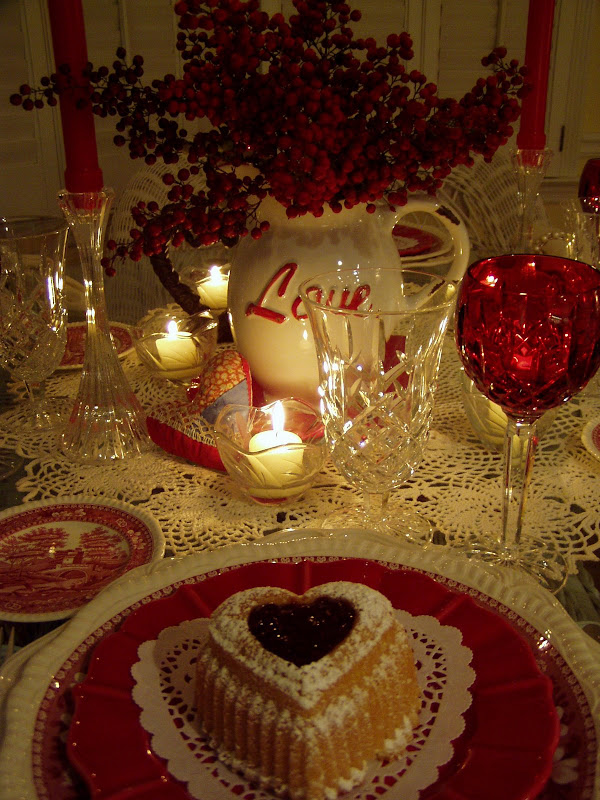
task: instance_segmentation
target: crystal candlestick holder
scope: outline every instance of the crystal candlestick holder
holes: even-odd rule
[[[76,241],[81,261],[86,302],[86,333],[84,362],[78,392],[63,439],[66,456],[77,462],[94,464],[119,460],[138,455],[150,446],[145,415],[127,380],[113,344],[108,321],[104,291],[104,275],[101,259],[107,216],[113,200],[113,190],[105,189],[99,192],[72,193],[62,190],[58,196],[59,205],[65,216]]]
[[[512,152],[512,161],[517,181],[517,187],[520,210],[520,220],[516,233],[516,237],[512,245],[512,252],[518,252],[529,253],[534,252],[534,245],[536,238],[535,226],[536,212],[540,189],[553,155],[551,150],[544,149],[518,148]]]
[[[260,504],[280,504],[299,499],[310,488],[323,465],[326,455],[321,419],[314,409],[302,401],[291,399],[284,399],[260,408],[237,405],[227,405],[221,411],[214,422],[214,438],[223,463],[229,475],[247,497]]]
[[[196,322],[193,332],[179,328],[175,320],[168,321],[167,330],[150,333],[135,340],[135,349],[141,362],[155,378],[166,380],[187,387],[203,372],[217,345],[217,322],[209,317]]]

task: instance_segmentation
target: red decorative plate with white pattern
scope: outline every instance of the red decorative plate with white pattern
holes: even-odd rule
[[[105,586],[128,570],[161,558],[164,552],[164,539],[157,522],[148,514],[120,501],[79,498],[66,498],[62,500],[39,501],[16,506],[0,513],[0,619],[27,622],[67,618],[89,601]]]
[[[86,331],[86,322],[68,323],[66,348],[58,370],[67,370],[81,368],[84,363]],[[110,323],[110,332],[118,356],[123,357],[133,350],[133,338],[129,327],[119,323]]]
[[[207,616],[224,599],[242,587],[279,586],[298,593],[318,584],[351,578],[377,589],[412,616],[429,615],[461,631],[463,644],[471,650],[476,678],[471,690],[472,704],[465,716],[466,731],[454,744],[454,758],[440,769],[440,778],[428,787],[429,796],[437,800],[475,796],[495,800],[525,800],[538,794],[550,774],[558,731],[550,681],[540,671],[529,646],[500,615],[482,607],[465,594],[435,582],[430,576],[412,569],[396,569],[380,563],[349,559],[321,563],[307,559],[302,564],[272,563],[255,564],[220,573],[200,583],[179,588],[176,593],[148,604],[127,619],[120,630],[104,640],[96,649],[85,682],[75,690],[75,712],[68,743],[68,753],[86,779],[93,797],[107,799],[129,786],[143,787],[139,797],[149,800],[165,797],[187,800],[194,798],[153,752],[147,732],[139,724],[139,710],[131,695],[131,670],[138,658],[137,645],[155,638],[162,629],[196,617]],[[205,744],[197,754],[197,769],[205,771],[204,791],[216,800],[232,800],[243,786],[242,797],[268,800],[268,796],[231,772],[215,773],[213,751]],[[384,770],[380,764],[374,778],[391,800],[401,800],[393,791],[406,766]],[[374,788],[362,785],[346,795],[353,800],[370,800]],[[521,723],[515,727],[511,708],[521,716]],[[104,732],[118,730],[119,734],[107,738]],[[417,758],[407,769],[419,769]],[[492,775],[496,788],[487,787]]]
[[[583,429],[581,437],[584,445],[587,450],[591,455],[600,460],[600,418],[595,418],[586,424]]]
[[[420,792],[419,800],[533,800],[595,800],[600,785],[598,747],[600,666],[583,633],[548,593],[508,572],[502,581],[486,568],[442,550],[391,546],[367,531],[327,533],[300,530],[290,543],[265,538],[264,544],[226,547],[139,569],[110,586],[96,598],[43,649],[34,653],[7,698],[5,738],[0,747],[0,795],[28,800],[83,800],[91,795],[67,754],[94,784],[94,797],[113,800],[134,796],[140,800],[189,800],[185,785],[169,775],[165,762],[154,754],[132,695],[131,666],[137,661],[139,643],[154,640],[164,627],[206,615],[233,592],[255,585],[281,585],[299,593],[311,586],[338,579],[364,582],[378,589],[409,614],[427,614],[462,631],[463,644],[471,649],[476,677],[463,731],[454,742],[453,755],[430,786]],[[218,788],[234,800],[268,800],[269,796],[233,776]],[[376,776],[361,789],[363,800],[400,800],[392,782]],[[559,745],[551,761],[555,737],[545,729],[550,703],[556,707],[561,725]],[[205,798],[214,797],[209,761]],[[552,776],[540,785],[551,766]]]

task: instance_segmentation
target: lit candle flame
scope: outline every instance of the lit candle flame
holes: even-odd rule
[[[271,416],[273,432],[278,433],[283,432],[284,428],[284,411],[282,403],[279,401],[277,401],[270,412]]]

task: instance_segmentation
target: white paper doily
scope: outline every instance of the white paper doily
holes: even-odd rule
[[[0,415],[0,447],[12,447],[31,460],[17,486],[25,501],[79,494],[117,499],[136,504],[156,517],[164,533],[168,553],[180,554],[259,539],[269,532],[291,527],[314,527],[332,510],[361,502],[358,492],[346,484],[330,464],[326,466],[305,498],[286,506],[259,506],[246,499],[227,475],[203,468],[154,448],[137,459],[99,466],[79,466],[64,459],[55,435],[23,432],[25,410],[19,406]],[[486,449],[472,429],[465,414],[459,379],[459,367],[454,342],[449,336],[444,349],[430,441],[425,457],[414,476],[393,495],[421,511],[445,536],[449,544],[482,529],[500,534],[502,454]],[[524,530],[558,542],[568,561],[570,573],[576,573],[578,560],[594,560],[600,537],[600,462],[585,451],[580,434],[587,420],[598,414],[600,392],[592,393],[586,391],[561,408],[556,419],[540,443],[534,466]],[[146,410],[183,397],[182,390],[150,377],[132,352],[122,362],[131,385]],[[68,411],[79,386],[79,372],[55,374],[48,382],[48,394],[65,398],[64,407]]]
[[[151,734],[152,750],[167,761],[170,774],[187,784],[189,794],[198,800],[231,800],[232,795],[271,798],[270,794],[258,789],[214,759],[214,753],[198,730],[194,703],[196,659],[206,637],[208,620],[203,618],[185,622],[163,630],[157,639],[141,644],[138,651],[139,661],[132,666],[134,682],[132,697],[141,708],[140,725]],[[472,652],[461,644],[461,632],[454,627],[443,625],[433,616],[414,616],[397,609],[398,618],[411,635],[419,683],[423,696],[419,722],[415,729],[409,752],[397,761],[372,763],[362,784],[347,795],[348,800],[364,800],[373,790],[373,783],[393,784],[404,800],[418,800],[419,792],[437,779],[438,769],[451,759],[453,752],[452,743],[464,730],[464,714],[472,702],[469,688],[476,677],[470,665]]]

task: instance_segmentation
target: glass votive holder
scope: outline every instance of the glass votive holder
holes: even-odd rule
[[[308,404],[296,399],[283,399],[262,407],[251,407],[240,405],[227,405],[221,411],[214,422],[214,438],[223,463],[229,475],[247,497],[260,504],[281,504],[300,498],[311,486],[322,467],[327,454],[321,418]]]
[[[505,413],[500,406],[487,398],[477,389],[474,383],[465,373],[461,366],[460,375],[462,397],[466,415],[472,428],[484,445],[489,449],[499,451],[503,450],[508,419]],[[559,408],[548,410],[537,422],[537,434],[540,438],[549,428],[557,415]]]
[[[202,320],[196,320],[193,332],[179,329],[176,321],[170,320],[167,325],[167,330],[152,332],[135,339],[135,348],[140,361],[154,377],[187,386],[203,372],[217,345],[217,321],[209,317]]]
[[[230,267],[230,263],[209,263],[185,267],[180,277],[182,281],[192,288],[197,293],[202,304],[206,306],[215,314],[223,313],[227,308],[228,291]]]
[[[133,336],[137,338],[143,338],[149,334],[166,332],[173,327],[171,323],[175,323],[177,330],[194,332],[196,327],[200,327],[214,319],[209,311],[203,311],[193,315],[189,315],[176,303],[171,303],[161,308],[154,308],[136,323],[132,330]]]

